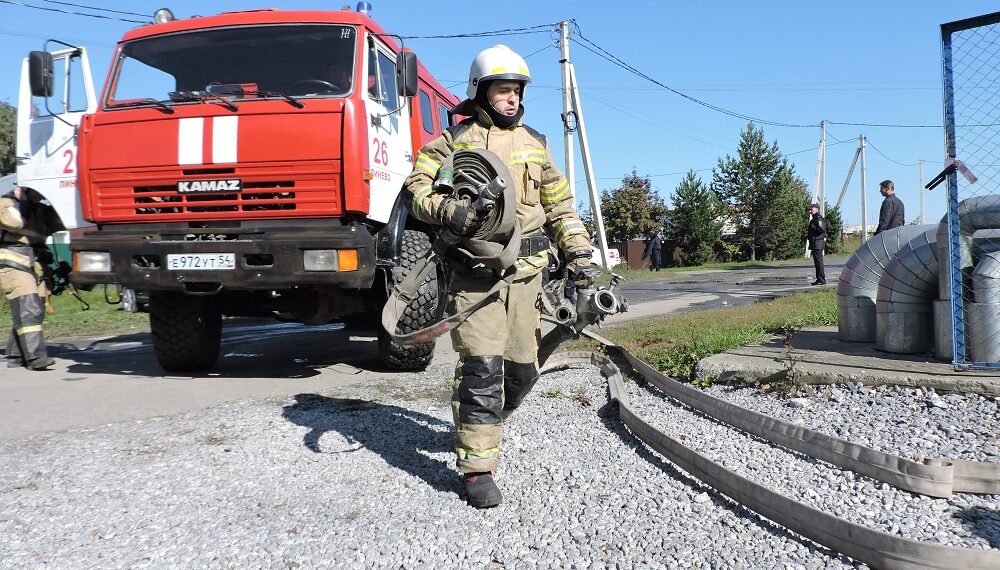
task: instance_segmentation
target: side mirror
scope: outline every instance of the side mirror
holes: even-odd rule
[[[29,55],[29,80],[31,95],[39,97],[51,97],[53,94],[54,76],[54,67],[52,54],[46,51],[31,51]]]
[[[397,88],[400,96],[408,97],[412,97],[416,95],[418,90],[417,56],[411,52],[400,52],[397,56],[396,66],[397,72]]]

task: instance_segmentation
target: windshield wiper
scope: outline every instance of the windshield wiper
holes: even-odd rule
[[[161,101],[151,98],[143,98],[141,99],[133,100],[114,104],[113,107],[131,107],[152,105],[168,114],[172,114],[175,113],[175,109],[169,105]]]
[[[223,97],[206,91],[177,91],[168,93],[171,100],[176,102],[191,101],[204,101],[211,100],[221,104],[234,112],[238,111],[239,107],[234,103]]]
[[[283,99],[287,101],[292,105],[299,109],[304,108],[304,104],[296,98],[286,94],[280,92],[274,91],[257,91],[257,96],[272,97],[278,97]]]

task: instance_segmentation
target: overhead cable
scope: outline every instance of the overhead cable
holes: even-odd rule
[[[143,20],[138,20],[122,18],[97,14],[91,14],[67,10],[59,8],[40,6],[29,4],[14,0],[0,0],[0,4],[7,4],[22,7],[52,12],[109,20],[114,20],[131,23],[144,24],[150,23],[151,19]]]
[[[640,71],[609,52],[584,36],[577,29],[576,34],[584,43],[578,45],[611,63],[622,68],[639,77],[644,79],[694,103],[727,115],[761,124],[772,126],[796,128],[813,128],[819,124],[799,124],[768,120],[723,108],[686,94],[663,83]]]
[[[491,37],[496,36],[519,35],[542,33],[549,33],[557,24],[554,23],[521,28],[512,28],[480,32],[475,32],[459,34],[437,35],[405,35],[399,36],[405,39],[442,39],[465,38]]]
[[[42,1],[51,4],[63,5],[97,11],[108,12],[126,15],[131,15],[141,17],[149,17],[149,14],[145,14],[126,11],[115,10],[111,9],[67,2],[55,0],[40,0]]]
[[[890,162],[902,166],[910,167],[919,165],[919,163],[912,163],[912,164],[900,162],[891,158],[885,154],[873,144],[872,145],[871,140],[865,137],[865,141],[867,145],[874,149],[877,153]]]

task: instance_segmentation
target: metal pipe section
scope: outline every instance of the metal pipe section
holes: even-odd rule
[[[879,282],[887,267],[896,253],[914,237],[935,227],[908,225],[882,232],[863,244],[847,262],[839,278],[837,293],[839,339],[849,342],[874,342],[876,337],[876,304]]]
[[[928,352],[934,344],[932,303],[937,293],[938,254],[936,245],[937,229],[929,229],[912,239],[896,253],[880,279],[876,301],[876,348],[888,352],[908,354]]]
[[[997,248],[1000,237],[1000,195],[985,195],[964,200],[958,204],[960,250],[949,253],[947,215],[940,223],[937,236],[938,258],[940,262],[938,300],[934,302],[935,330],[934,354],[938,358],[950,361],[953,357],[953,331],[951,309],[951,255],[956,256],[966,284],[972,281],[973,294],[975,295],[975,283],[973,266],[978,262],[992,265],[993,261],[986,261]],[[1000,298],[985,299],[986,293],[975,296],[975,302],[966,303],[967,345],[975,355],[968,355],[975,362],[994,362],[998,360],[1000,349],[991,347],[1000,321],[996,303],[1000,302]],[[984,268],[984,275],[989,275],[988,269]]]
[[[981,256],[975,266],[972,275],[974,302],[967,304],[968,332],[968,342],[972,362],[1000,362],[1000,252],[990,252]]]

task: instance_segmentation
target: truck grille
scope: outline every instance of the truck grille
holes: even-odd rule
[[[176,185],[162,186],[133,186],[134,214],[141,216],[169,214],[220,212],[251,212],[296,210],[296,194],[294,181],[279,181],[275,182],[245,182],[241,193],[178,194]]]

